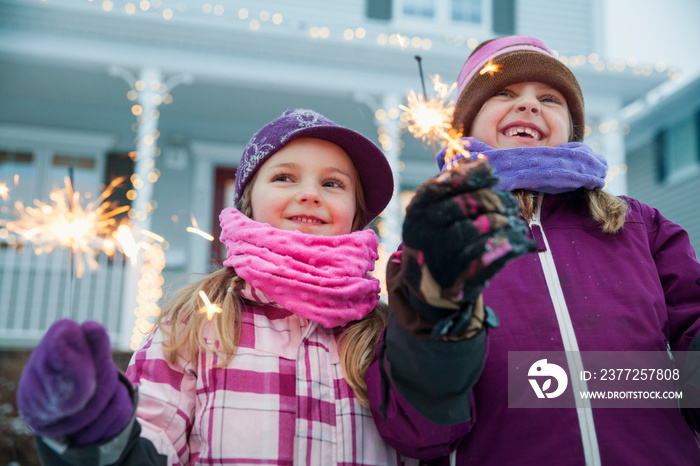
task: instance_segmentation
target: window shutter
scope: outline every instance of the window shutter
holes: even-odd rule
[[[366,0],[366,7],[367,17],[371,19],[386,20],[390,20],[392,15],[392,0]]]
[[[498,35],[511,35],[515,34],[515,9],[514,0],[493,0],[492,7],[493,31]]]
[[[657,180],[660,184],[665,181],[668,175],[667,171],[667,156],[666,152],[667,148],[666,142],[667,136],[667,130],[662,130],[657,134],[655,143],[656,149],[656,170]]]
[[[697,153],[696,154],[696,159],[699,163],[700,161],[700,111],[698,111],[695,115],[696,134],[697,140],[697,146],[699,149]]]

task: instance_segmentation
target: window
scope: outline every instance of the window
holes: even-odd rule
[[[212,213],[212,236],[219,238],[221,234],[221,226],[219,220],[219,213],[227,206],[232,206],[235,188],[235,179],[236,169],[222,166],[216,166],[215,171],[214,202],[214,207]],[[211,261],[219,266],[226,258],[226,248],[224,244],[218,241],[211,242]]]
[[[451,0],[451,17],[453,21],[476,23],[481,23],[482,19],[481,0]]]
[[[469,28],[480,29],[485,33],[490,33],[491,24],[492,20],[501,22],[508,20],[513,23],[513,0],[392,0],[393,6],[392,15],[400,21],[406,21],[412,28],[424,24],[427,30],[436,26],[451,28],[455,31],[463,31],[465,26]],[[498,13],[500,19],[492,17],[492,8],[500,8]],[[368,13],[371,8],[368,3]],[[375,0],[366,0],[370,3]]]
[[[27,205],[32,204],[36,198],[42,202],[48,202],[50,192],[66,188],[65,179],[73,173],[73,190],[80,192],[82,199],[96,198],[99,194],[104,167],[104,150],[114,144],[114,136],[105,134],[27,127],[4,124],[0,124],[0,202],[2,209],[6,211],[18,201]]]
[[[406,16],[420,18],[433,18],[435,15],[435,8],[433,0],[403,0],[403,14]]]
[[[493,31],[498,35],[511,35],[515,34],[515,9],[514,0],[493,0],[492,7],[492,15]]]
[[[52,156],[52,161],[49,175],[50,179],[51,190],[57,190],[62,189],[66,186],[65,179],[67,176],[72,178],[72,182],[73,190],[81,193],[81,197],[90,196],[94,191],[98,181],[98,176],[95,170],[96,162],[93,157],[85,157],[56,154]]]
[[[0,150],[0,205],[13,205],[15,201],[21,201],[26,203],[31,200],[32,194],[32,183],[34,171],[33,164],[34,157],[32,153]]]
[[[114,153],[108,153],[106,157],[106,163],[103,182],[104,186],[108,186],[116,179],[120,177],[124,178],[123,182],[115,187],[112,195],[107,199],[119,206],[124,206],[131,205],[131,201],[128,198],[128,192],[133,189],[133,185],[132,176],[134,172],[135,164],[129,153],[118,152]],[[115,217],[118,223],[128,215],[126,212]]]
[[[659,157],[658,172],[660,181],[666,181],[676,179],[688,173],[695,173],[700,167],[700,114],[683,120],[659,134]]]
[[[367,17],[371,19],[390,20],[392,15],[392,0],[366,0],[366,5]]]

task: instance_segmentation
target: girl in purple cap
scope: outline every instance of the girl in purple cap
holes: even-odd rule
[[[370,275],[377,258],[378,237],[367,226],[385,207],[393,194],[393,175],[381,151],[370,140],[307,109],[289,110],[262,128],[248,143],[237,171],[234,206],[221,212],[222,241],[228,249],[223,268],[180,290],[165,306],[151,335],[133,356],[125,377],[119,374],[111,360],[108,338],[100,324],[61,321],[53,326],[32,355],[19,383],[18,404],[22,416],[38,437],[39,450],[46,464],[170,464],[385,465],[405,462],[380,438],[369,410],[365,375],[386,320],[386,308],[378,304],[380,282]],[[206,308],[201,292],[218,307]]]
[[[700,398],[700,369],[695,350],[700,349],[700,267],[685,231],[652,208],[632,198],[614,196],[602,190],[608,163],[583,143],[584,107],[582,92],[571,71],[556,59],[541,39],[513,35],[484,42],[468,58],[459,77],[459,94],[451,126],[463,135],[459,148],[448,147],[436,155],[441,174],[420,187],[408,208],[403,231],[404,246],[387,267],[390,316],[376,362],[367,373],[371,406],[381,435],[400,452],[435,465],[622,465],[699,465]],[[653,407],[630,409],[604,409],[579,394],[611,377],[609,370],[634,366],[614,366],[632,353],[646,352],[670,367],[666,387],[682,392],[684,400],[668,399]],[[610,365],[594,374],[590,352],[606,350]],[[562,360],[511,360],[529,352],[540,354],[553,351]],[[531,241],[522,242],[516,224],[505,219],[524,218]],[[671,350],[696,360],[690,364],[671,362]]]

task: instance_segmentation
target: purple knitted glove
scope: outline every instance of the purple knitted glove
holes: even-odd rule
[[[21,376],[17,391],[17,404],[20,415],[35,434],[48,437],[75,446],[82,446],[108,439],[119,433],[130,420],[133,407],[128,388],[119,381],[118,370],[113,362],[109,338],[103,326],[96,322],[86,322],[80,325],[70,319],[63,319],[53,324],[32,354]]]

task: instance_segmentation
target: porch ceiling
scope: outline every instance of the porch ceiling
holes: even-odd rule
[[[411,89],[421,89],[413,49],[376,45],[375,41],[313,40],[309,34],[310,23],[287,11],[283,28],[265,27],[257,31],[210,17],[176,17],[170,23],[155,15],[108,14],[85,1],[0,0],[0,122],[98,131],[117,135],[119,149],[133,149],[131,102],[126,98],[127,82],[109,73],[111,67],[122,67],[138,75],[140,68],[154,65],[166,76],[188,74],[193,83],[180,85],[172,91],[173,104],[161,106],[159,128],[164,138],[176,135],[189,139],[234,143],[245,142],[255,130],[287,108],[306,107],[317,109],[341,124],[354,127],[376,141],[373,113],[388,92],[402,98]],[[573,68],[587,96],[608,97],[625,106],[666,80],[665,75],[639,76],[629,72],[596,72],[590,67]],[[421,52],[426,74],[440,74],[444,80],[454,79],[470,50],[446,45],[441,39],[443,32],[435,30],[432,49]],[[405,135],[404,160],[430,161],[426,147]],[[363,22],[369,34],[401,32],[412,37],[412,31],[398,31],[392,23]],[[358,22],[336,15],[327,23],[336,30]],[[588,105],[588,112],[602,111]]]

